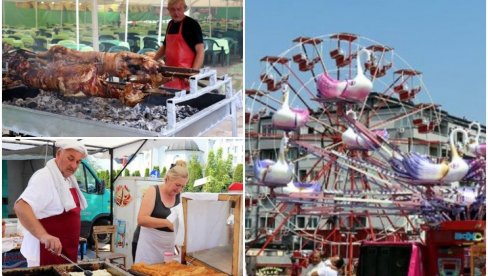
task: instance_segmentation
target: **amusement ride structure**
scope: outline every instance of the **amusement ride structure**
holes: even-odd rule
[[[266,218],[276,223],[272,231],[256,231],[247,236],[247,244],[251,246],[260,238],[266,239],[258,255],[279,236],[290,234],[301,237],[304,243],[313,243],[314,248],[324,248],[330,256],[339,254],[351,260],[357,258],[359,245],[367,241],[409,241],[426,242],[421,230],[432,229],[447,221],[484,220],[485,190],[485,144],[480,139],[481,126],[475,122],[461,128],[442,119],[447,115],[432,100],[422,80],[422,73],[412,68],[390,47],[355,34],[339,33],[312,38],[300,36],[292,41],[296,44],[278,56],[265,56],[260,61],[263,66],[257,87],[246,90],[246,106],[251,108],[246,115],[246,145],[252,169],[247,170],[246,204],[248,208],[262,204],[272,206]],[[296,228],[294,217],[299,215],[315,217],[313,231]],[[352,262],[348,262],[348,272],[352,271]]]

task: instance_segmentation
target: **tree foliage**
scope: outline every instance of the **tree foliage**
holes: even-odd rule
[[[197,155],[193,155],[188,165],[189,175],[189,179],[185,189],[186,192],[199,192],[202,190],[202,186],[200,186],[194,187],[194,181],[203,177],[203,170],[202,166],[199,161]]]
[[[105,187],[109,189],[110,187],[110,179],[109,170],[99,170],[101,171],[97,171],[97,175],[99,179],[105,183]]]
[[[118,170],[114,170],[113,172],[113,176],[114,178],[118,175],[120,175],[118,174],[122,171],[119,169]],[[122,177],[122,174],[121,175]]]
[[[226,191],[232,180],[231,176],[232,174],[232,155],[228,154],[227,158],[224,160],[223,153],[223,149],[218,147],[217,153],[214,153],[213,150],[210,150],[208,155],[206,168],[205,171],[205,175],[208,179],[202,190],[202,191],[207,192],[217,193]]]
[[[208,154],[207,158],[207,162],[205,170],[205,176],[208,176],[212,174],[212,169],[215,169],[216,167],[216,160],[215,162],[216,157],[215,154],[212,149],[211,149]]]
[[[235,169],[233,174],[233,178],[232,182],[237,182],[244,183],[244,176],[243,178],[244,173],[243,169],[243,165],[241,162],[239,165],[238,163]]]

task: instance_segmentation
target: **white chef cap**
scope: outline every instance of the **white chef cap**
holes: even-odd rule
[[[82,142],[76,140],[70,139],[66,139],[64,140],[60,140],[56,141],[55,146],[61,149],[73,149],[85,155],[85,157],[88,156],[88,152],[86,148]]]

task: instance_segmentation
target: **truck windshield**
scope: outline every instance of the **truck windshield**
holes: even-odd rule
[[[84,163],[81,163],[74,175],[75,175],[76,178],[80,188],[83,192],[88,193],[96,193],[97,186],[96,185],[96,180],[95,178],[86,167]]]

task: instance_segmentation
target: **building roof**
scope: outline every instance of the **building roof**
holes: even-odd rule
[[[176,140],[175,142],[168,147],[167,151],[201,151],[196,143],[192,140]]]

